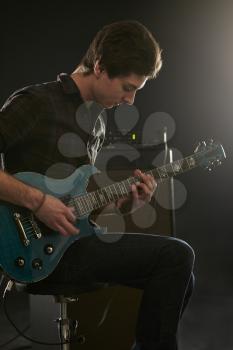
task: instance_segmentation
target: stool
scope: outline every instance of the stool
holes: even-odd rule
[[[109,286],[107,283],[96,283],[86,286],[72,286],[64,284],[50,283],[46,281],[47,280],[28,285],[16,282],[15,285],[17,290],[20,291],[35,295],[53,295],[55,302],[60,304],[60,317],[56,321],[58,325],[58,328],[61,345],[60,344],[60,349],[65,350],[70,350],[70,342],[75,342],[78,344],[83,344],[85,341],[85,335],[78,335],[78,320],[73,320],[68,318],[67,309],[68,303],[74,302],[79,300],[79,295],[83,293],[94,291],[101,288],[105,288]]]

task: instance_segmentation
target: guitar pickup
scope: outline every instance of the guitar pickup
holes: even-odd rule
[[[36,239],[40,239],[42,236],[41,231],[35,220],[33,216],[33,214],[31,214],[31,217],[30,222],[33,230],[33,234]]]

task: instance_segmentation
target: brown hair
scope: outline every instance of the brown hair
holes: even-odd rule
[[[120,21],[104,26],[96,35],[89,47],[79,66],[78,70],[86,75],[90,74],[94,71],[94,66],[97,60],[99,61],[100,68],[107,71],[108,75],[111,79],[118,76],[126,76],[132,73],[139,75],[148,77],[150,79],[155,78],[160,69],[162,64],[161,51],[159,46],[152,34],[146,27],[137,21]]]

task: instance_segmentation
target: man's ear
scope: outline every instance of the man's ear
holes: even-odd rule
[[[97,60],[94,65],[94,73],[97,78],[99,78],[101,74],[102,71],[100,67],[99,61]]]

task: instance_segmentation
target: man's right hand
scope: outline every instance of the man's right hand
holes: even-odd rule
[[[65,236],[77,234],[81,231],[76,227],[74,226],[76,219],[74,212],[74,208],[64,205],[62,201],[50,195],[46,194],[45,200],[44,200],[42,205],[39,209],[34,215],[47,226],[53,230],[58,231]]]

